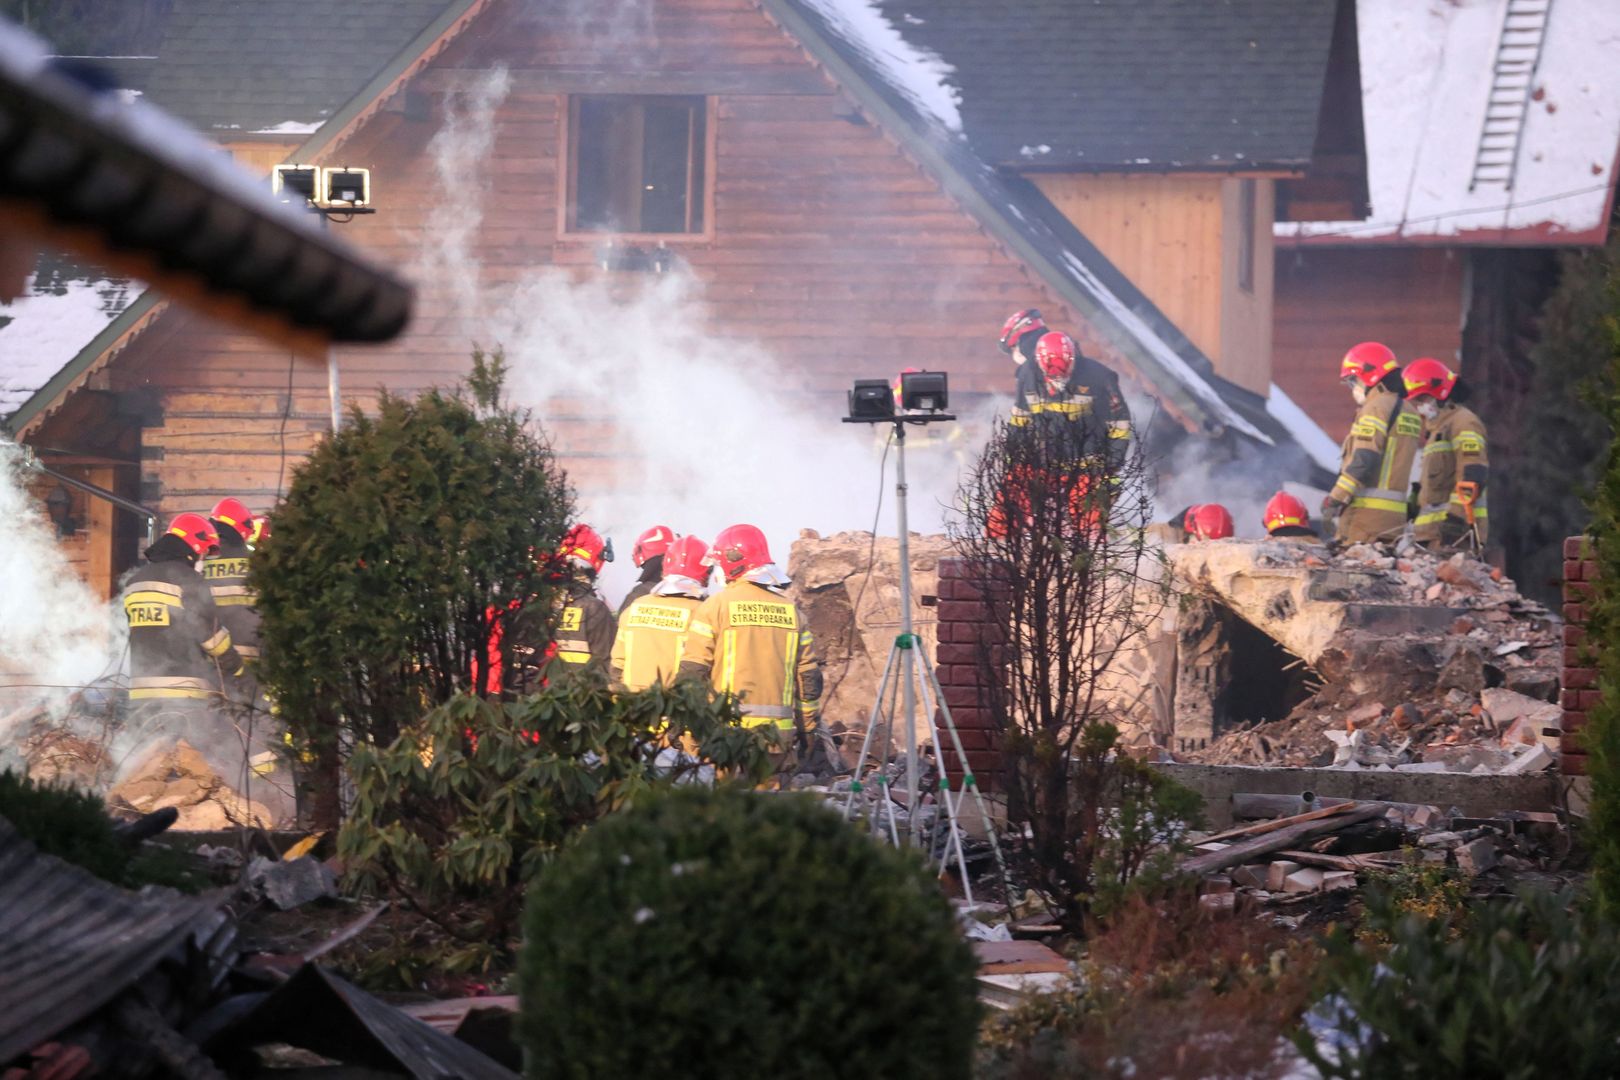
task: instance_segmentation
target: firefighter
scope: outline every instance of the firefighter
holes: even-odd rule
[[[1263,512],[1263,523],[1269,537],[1288,540],[1319,540],[1318,535],[1311,526],[1307,509],[1301,501],[1285,491],[1278,490],[1268,502]]]
[[[580,671],[606,668],[610,660],[616,628],[614,613],[596,592],[595,583],[604,565],[613,559],[611,544],[587,524],[576,524],[566,534],[557,554],[561,591],[556,610],[553,641],[555,648],[546,666],[549,671]],[[514,651],[520,641],[533,641],[533,635],[519,632],[514,638]],[[523,611],[515,622],[520,626],[525,622]]]
[[[794,756],[787,751],[795,747],[804,755],[814,740],[820,741],[819,720],[822,674],[813,639],[799,608],[784,592],[788,583],[772,561],[764,534],[753,525],[737,524],[720,532],[706,560],[720,567],[726,585],[706,600],[693,617],[680,674],[705,678],[715,691],[737,695],[745,727],[773,729],[781,751],[776,758],[778,771],[785,771]]]
[[[1423,417],[1426,425],[1414,537],[1430,549],[1482,549],[1488,537],[1486,490],[1489,477],[1486,430],[1479,417],[1462,403],[1469,390],[1445,364],[1431,357],[1411,361],[1402,374],[1409,404]]]
[[[998,343],[1001,352],[1012,358],[1017,368],[1021,371],[1027,361],[1033,359],[1035,345],[1041,335],[1048,331],[1039,309],[1028,308],[1012,314],[1004,323]]]
[[[220,537],[212,524],[200,514],[182,513],[171,521],[168,529],[145,553],[148,562],[132,571],[125,579],[120,599],[129,623],[130,695],[131,705],[148,710],[166,706],[196,706],[219,701],[222,693],[243,675],[243,664],[203,577],[197,571],[197,561],[219,551]]]
[[[255,608],[256,596],[247,583],[250,550],[247,541],[256,532],[254,515],[239,499],[228,498],[218,501],[210,515],[210,521],[219,536],[218,550],[202,560],[200,570],[209,587],[222,624],[230,632],[233,644],[240,656],[247,661],[256,661],[259,655],[259,616]]]
[[[1053,332],[1042,334],[1034,346],[1034,363],[1019,366],[1019,393],[1009,423],[1018,428],[1042,422],[1072,427],[1080,457],[1098,454],[1104,447],[1121,451],[1132,436],[1131,418],[1115,374],[1101,363],[1080,353],[1073,339],[1065,333]]]
[[[611,674],[615,684],[633,692],[659,683],[670,684],[676,678],[685,649],[693,613],[702,605],[713,569],[707,562],[709,546],[696,536],[683,536],[673,541],[661,560],[666,573],[649,594],[637,597],[620,615],[611,655]]]
[[[1350,390],[1359,409],[1342,449],[1340,474],[1322,506],[1324,530],[1344,544],[1390,542],[1397,538],[1407,524],[1407,487],[1422,438],[1423,419],[1406,401],[1396,358],[1384,344],[1364,341],[1348,351],[1341,364],[1341,379]]]
[[[1173,517],[1168,524],[1180,542],[1186,543],[1227,539],[1233,537],[1235,530],[1234,520],[1228,509],[1220,504],[1194,504]]]
[[[638,581],[625,595],[618,610],[620,618],[635,599],[654,590],[664,577],[663,567],[664,557],[676,535],[669,526],[656,525],[641,533],[632,550],[632,562],[640,571]]]

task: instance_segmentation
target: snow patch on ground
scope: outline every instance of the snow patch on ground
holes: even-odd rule
[[[865,54],[891,85],[922,112],[948,131],[959,134],[962,129],[960,113],[961,91],[949,81],[955,70],[935,53],[906,41],[902,33],[879,9],[875,0],[803,0],[806,6],[818,13],[831,29],[851,47]]]
[[[91,276],[94,272],[48,272],[31,274],[22,293],[14,302],[0,305],[0,417],[9,416],[66,365],[145,289],[140,283],[126,279]]]
[[[1510,192],[1499,183],[1483,183],[1469,191],[1507,0],[1358,0],[1359,38],[1371,208],[1368,221],[1278,224],[1278,236],[1340,236],[1352,240],[1398,236],[1451,237],[1482,231],[1479,242],[1494,242],[1493,230],[1539,228],[1552,235],[1587,232],[1602,226],[1620,135],[1620,6],[1611,0],[1573,0],[1552,5]]]
[[[1314,462],[1330,473],[1338,473],[1341,447],[1301,408],[1274,382],[1270,387],[1266,406],[1268,414],[1289,431]]]

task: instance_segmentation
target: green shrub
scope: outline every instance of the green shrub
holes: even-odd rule
[[[943,1079],[968,1077],[977,1011],[973,954],[957,933],[949,906],[914,856],[873,842],[809,796],[680,789],[604,821],[584,834],[549,867],[531,892],[521,964],[521,1036],[537,1077],[699,1076],[717,1080],[846,1076]]]
[[[661,766],[646,750],[665,717],[673,735],[689,732],[709,759],[752,784],[771,768],[764,734],[740,727],[734,705],[695,682],[619,695],[610,694],[604,677],[587,675],[557,681],[539,694],[506,704],[465,694],[436,709],[386,747],[359,747],[350,760],[357,798],[339,836],[338,849],[352,883],[364,890],[395,895],[436,921],[463,946],[437,959],[451,968],[481,968],[509,947],[521,910],[523,886],[574,831],[682,776]]]
[[[474,351],[472,376],[452,392],[430,390],[411,400],[382,394],[374,416],[354,410],[342,432],[324,441],[295,469],[288,496],[273,510],[274,536],[253,559],[251,573],[262,618],[260,678],[302,750],[321,762],[311,794],[317,825],[337,825],[337,761],[343,747],[362,744],[387,745],[415,717],[461,692],[486,690],[477,670],[485,663],[493,616],[516,602],[548,606],[555,591],[535,557],[554,551],[573,509],[564,476],[526,414],[499,405],[503,359]]]
[[[1397,917],[1411,914],[1430,919],[1446,919],[1454,935],[1465,927],[1468,913],[1466,904],[1471,882],[1460,870],[1441,864],[1413,861],[1388,870],[1375,869],[1368,872],[1369,895],[1376,901],[1365,909],[1361,931],[1363,940],[1388,944],[1390,919],[1380,916],[1380,911],[1389,910]]]
[[[1612,1077],[1620,1074],[1620,993],[1620,936],[1613,925],[1585,910],[1570,910],[1570,896],[1526,891],[1515,900],[1489,904],[1474,912],[1466,928],[1457,933],[1455,918],[1399,914],[1388,896],[1371,898],[1376,918],[1394,943],[1387,951],[1336,932],[1328,942],[1328,994],[1315,1013],[1338,1031],[1342,1045],[1337,1053],[1325,1053],[1308,1031],[1296,1035],[1297,1046],[1325,1076],[1371,1080],[1389,1078],[1449,1078]]]
[[[100,797],[71,787],[51,785],[8,770],[0,772],[0,815],[41,851],[79,866],[105,881],[132,889],[152,883],[194,892],[207,883],[181,855],[159,845],[133,846],[120,839]]]

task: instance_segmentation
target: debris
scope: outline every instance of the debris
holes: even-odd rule
[[[1508,775],[1521,775],[1545,770],[1556,764],[1556,759],[1550,750],[1543,744],[1538,742],[1498,771]]]
[[[1302,868],[1299,863],[1286,860],[1279,860],[1271,863],[1267,872],[1266,887],[1268,891],[1277,892],[1283,892],[1288,877]]]
[[[1456,848],[1453,853],[1458,869],[1470,876],[1475,876],[1497,865],[1497,844],[1495,839],[1489,836],[1484,836]]]
[[[1043,973],[1068,973],[1071,969],[1070,962],[1054,950],[1038,941],[974,941],[973,948],[979,963],[980,975],[997,975]]]
[[[1267,888],[1267,878],[1269,867],[1263,864],[1252,864],[1235,867],[1230,873],[1230,879],[1235,886],[1242,888],[1263,889]]]
[[[312,857],[305,856],[289,861],[278,861],[257,857],[249,862],[244,881],[250,893],[269,902],[280,910],[290,910],[312,901],[337,895],[336,880],[330,869]]]
[[[1354,871],[1327,871],[1323,876],[1321,888],[1324,892],[1345,889],[1355,889],[1357,882],[1357,877]]]
[[[171,807],[177,809],[176,829],[192,831],[214,831],[241,825],[254,825],[267,828],[275,825],[271,811],[262,803],[244,798],[235,791],[200,752],[183,739],[171,745],[157,748],[135,763],[105,796],[110,809],[143,814]]]
[[[1256,856],[1293,847],[1300,841],[1340,830],[1354,824],[1383,817],[1388,810],[1383,805],[1350,803],[1328,809],[1337,812],[1327,816],[1301,815],[1294,819],[1280,819],[1273,830],[1233,844],[1221,851],[1199,854],[1183,861],[1181,868],[1184,872],[1201,874],[1216,871],[1248,861]]]
[[[376,905],[341,930],[333,934],[323,942],[304,951],[302,958],[306,961],[314,960],[363,933],[390,905],[385,901]]]
[[[1325,879],[1324,871],[1313,868],[1301,868],[1286,875],[1284,879],[1282,891],[1286,893],[1299,893],[1319,891],[1322,887]]]
[[[1236,895],[1230,891],[1222,893],[1206,893],[1199,897],[1200,906],[1204,909],[1218,915],[1230,915],[1236,912]]]

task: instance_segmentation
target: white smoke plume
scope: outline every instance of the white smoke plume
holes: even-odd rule
[[[0,591],[0,749],[11,745],[19,733],[9,728],[41,704],[58,717],[65,713],[75,693],[120,672],[128,632],[103,599],[94,594],[65,556],[42,506],[27,490],[28,473],[20,448],[0,439],[0,580],[6,583]]]

